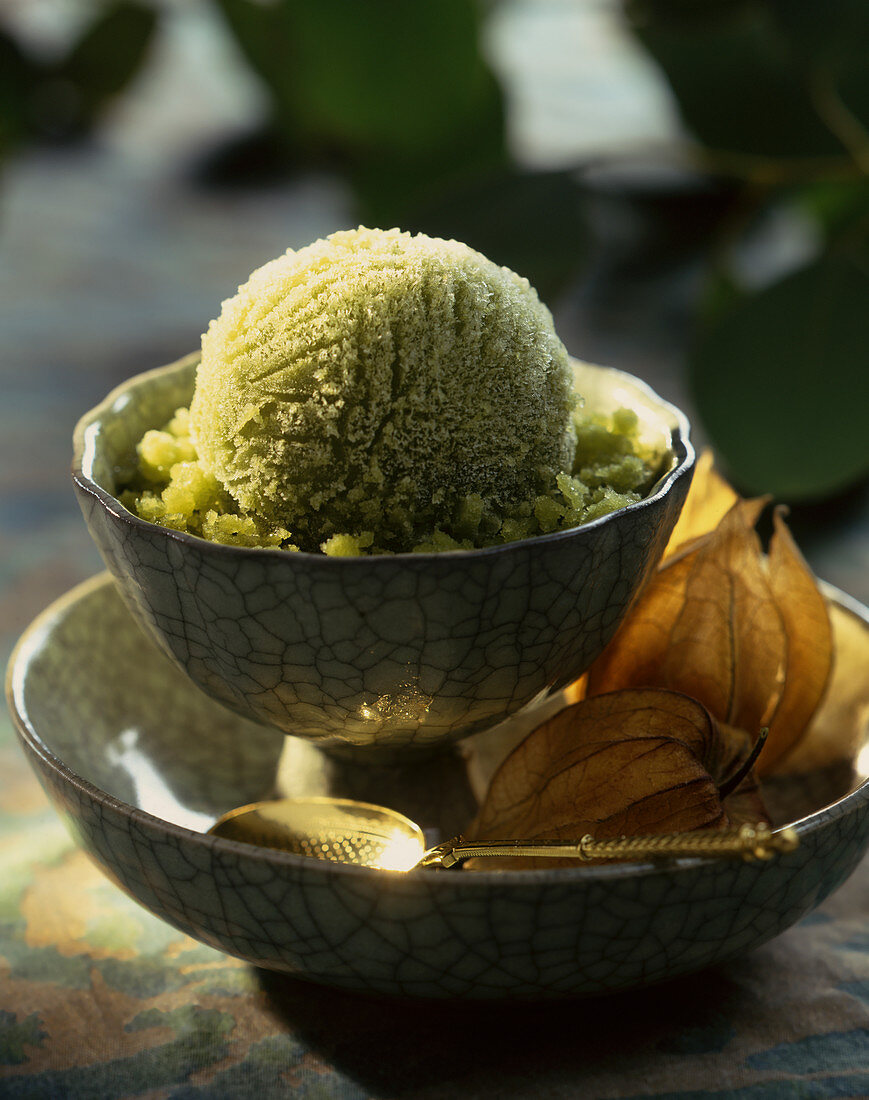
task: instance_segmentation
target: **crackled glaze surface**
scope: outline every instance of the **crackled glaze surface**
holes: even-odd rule
[[[529,872],[400,874],[340,867],[205,836],[204,829],[225,809],[266,793],[276,779],[281,738],[231,717],[218,705],[199,695],[133,623],[107,576],[82,586],[39,619],[20,643],[11,671],[11,700],[22,743],[44,786],[80,842],[116,882],[148,909],[206,943],[268,969],[289,972],[332,985],[411,996],[484,998],[589,994],[649,984],[731,957],[765,942],[815,907],[850,874],[869,842],[869,788],[865,783],[845,798],[799,823],[800,848],[767,864],[685,861],[666,867],[637,866]]]
[[[548,690],[564,685],[583,671],[605,646],[639,587],[661,555],[687,492],[693,461],[684,418],[626,374],[577,364],[581,392],[594,394],[594,408],[634,401],[649,434],[674,449],[671,470],[649,499],[579,529],[481,551],[349,559],[224,547],[146,523],[130,515],[113,498],[117,468],[126,465],[144,429],[163,423],[190,395],[195,357],[131,381],[86,418],[78,428],[76,485],[87,524],[130,609],[198,686],[236,711],[289,733],[334,746],[374,746],[395,750],[427,748],[490,727]]]

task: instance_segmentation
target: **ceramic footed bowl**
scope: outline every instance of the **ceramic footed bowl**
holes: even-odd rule
[[[9,669],[8,697],[24,751],[50,797],[81,844],[114,881],[149,910],[184,932],[261,967],[340,987],[417,997],[507,998],[588,995],[638,987],[715,964],[755,948],[806,915],[851,873],[869,843],[869,766],[865,745],[855,745],[854,762],[808,775],[779,824],[794,821],[800,846],[767,862],[692,859],[654,863],[535,870],[391,872],[336,864],[224,839],[206,833],[219,815],[241,804],[280,793],[361,797],[402,811],[445,840],[472,813],[462,771],[446,752],[424,765],[408,764],[402,771],[422,774],[415,791],[402,782],[399,802],[381,781],[395,768],[367,769],[331,757],[308,744],[244,721],[201,694],[142,633],[127,611],[110,579],[104,575],[75,589],[40,616],[19,642]],[[838,604],[857,630],[869,632],[867,609]]]
[[[128,380],[81,420],[75,431],[73,477],[87,525],[129,608],[145,629],[201,689],[241,715],[335,749],[375,748],[400,755],[408,749],[430,749],[492,726],[579,676],[599,654],[662,554],[687,492],[694,460],[685,417],[633,377],[614,370],[575,363],[576,383],[589,408],[607,412],[626,405],[638,411],[642,435],[668,452],[661,478],[645,500],[582,527],[483,550],[350,558],[219,545],[142,521],[115,499],[121,477],[134,465],[136,444],[146,429],[163,426],[191,398],[197,355]]]

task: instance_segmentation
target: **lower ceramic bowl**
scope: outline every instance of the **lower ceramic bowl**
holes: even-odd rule
[[[396,873],[332,864],[205,835],[217,816],[235,806],[289,787],[296,793],[340,793],[341,765],[305,743],[242,721],[199,693],[138,628],[107,575],[82,584],[45,611],[21,638],[10,665],[7,694],[24,749],[47,792],[80,843],[115,882],[152,912],[199,940],[262,967],[341,987],[407,996],[489,998],[588,995],[654,983],[744,953],[776,935],[815,907],[852,872],[869,842],[869,784],[856,775],[815,776],[809,802],[796,824],[800,846],[766,864],[687,859],[671,863],[525,871]],[[468,804],[458,755],[451,761],[416,764],[418,805],[394,805],[426,825],[453,830]],[[368,789],[348,792],[387,802],[384,772],[368,772]],[[869,611],[839,596],[839,607],[861,629],[869,631]],[[359,781],[360,768],[345,769]]]

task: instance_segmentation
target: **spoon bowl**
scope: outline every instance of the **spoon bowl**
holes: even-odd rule
[[[308,798],[280,799],[255,803],[235,809],[223,815],[208,831],[216,836],[323,860],[387,870],[409,871],[425,854],[424,832],[416,823],[394,810],[350,799],[317,796]]]

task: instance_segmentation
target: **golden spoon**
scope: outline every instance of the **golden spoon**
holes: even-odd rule
[[[624,860],[687,856],[737,856],[747,860],[772,858],[774,853],[792,851],[799,843],[796,831],[790,827],[774,832],[762,823],[719,832],[701,832],[595,840],[590,834],[577,841],[527,841],[517,840],[464,842],[460,836],[426,851],[423,832],[417,824],[394,810],[358,801],[327,797],[280,799],[255,803],[228,812],[208,830],[212,835],[325,860],[385,870],[443,869],[458,868],[466,860],[478,857],[565,857],[588,861],[601,859]]]

